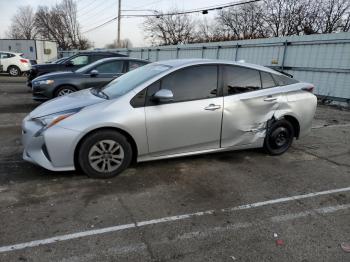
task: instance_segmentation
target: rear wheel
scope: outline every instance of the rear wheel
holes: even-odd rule
[[[288,150],[292,143],[294,138],[294,129],[291,123],[285,119],[281,119],[273,123],[269,129],[267,134],[266,135],[264,143],[264,148],[269,154],[274,155],[278,155],[282,154]]]
[[[81,144],[78,154],[78,158],[79,164],[84,173],[93,178],[108,178],[113,177],[119,174],[129,166],[132,158],[132,148],[130,144],[124,136],[118,132],[111,130],[102,130],[88,136]]]
[[[14,76],[14,77],[22,75],[21,74],[21,70],[16,66],[10,66],[8,69],[8,74],[9,72],[10,76]]]
[[[74,87],[68,86],[61,86],[63,87],[59,87],[55,92],[55,97],[67,95],[77,91]]]

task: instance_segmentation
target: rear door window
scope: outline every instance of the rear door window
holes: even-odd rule
[[[262,88],[268,88],[275,87],[276,85],[276,84],[270,73],[260,71],[262,72],[260,72],[261,76]]]
[[[5,59],[9,58],[9,54],[7,53],[0,53],[0,59]]]
[[[261,89],[261,81],[259,71],[252,69],[243,67],[235,66],[231,66],[223,65],[222,68],[224,88],[224,93],[227,95],[233,95],[253,91]]]
[[[107,62],[100,65],[96,66],[95,71],[96,69],[99,73],[106,74],[111,74],[122,73],[124,61],[120,60],[122,61],[117,61]]]
[[[145,62],[137,61],[135,61],[129,60],[129,70],[127,71],[131,71],[137,68],[146,64]]]

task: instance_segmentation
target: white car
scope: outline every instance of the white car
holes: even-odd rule
[[[27,72],[31,69],[31,65],[30,60],[24,58],[22,53],[17,53],[0,51],[0,72],[6,72],[10,74],[12,76],[20,76],[22,73]]]

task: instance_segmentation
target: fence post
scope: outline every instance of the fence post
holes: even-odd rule
[[[220,58],[219,57],[219,53],[221,46],[217,46],[216,59]]]
[[[179,57],[179,49],[181,48],[177,47],[176,50],[176,59],[180,58]]]
[[[159,57],[159,49],[157,47],[156,52],[156,61],[158,61]]]
[[[204,52],[206,48],[205,46],[202,46],[201,58],[203,59],[204,57]]]
[[[141,47],[140,54],[140,58],[142,61],[143,57],[143,49]]]
[[[284,69],[285,59],[287,48],[287,47],[289,44],[288,40],[287,39],[284,43],[283,58],[282,56],[281,70],[283,71]]]
[[[147,49],[147,59],[149,62],[150,58],[150,49]]]
[[[234,61],[237,61],[238,55],[238,50],[240,46],[237,42],[235,50],[235,56]]]

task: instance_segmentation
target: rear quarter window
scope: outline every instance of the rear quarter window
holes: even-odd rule
[[[284,75],[282,75],[272,74],[273,77],[275,81],[278,86],[284,86],[293,84],[298,83],[298,81],[292,78],[288,77]]]
[[[275,87],[276,85],[276,84],[270,73],[260,71],[262,72],[260,72],[261,76],[262,88],[268,88]]]

